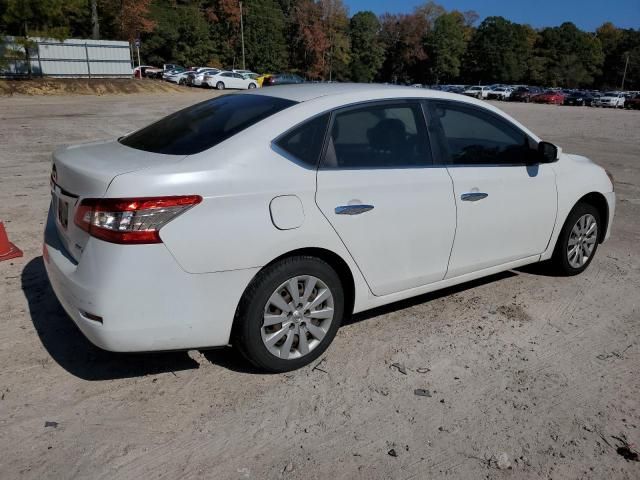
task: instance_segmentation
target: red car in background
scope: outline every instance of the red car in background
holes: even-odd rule
[[[554,104],[561,105],[564,103],[565,95],[560,91],[555,91],[549,90],[542,93],[531,98],[531,102],[539,103]]]

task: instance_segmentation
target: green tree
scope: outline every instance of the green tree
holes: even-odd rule
[[[371,82],[384,62],[384,48],[379,39],[379,34],[381,26],[379,20],[373,12],[366,11],[356,13],[351,19],[350,24],[351,54],[351,80],[358,82]]]
[[[626,29],[618,29],[608,21],[596,30],[596,34],[601,43],[604,57],[602,72],[598,79],[597,83],[606,88],[620,88],[626,64],[627,68],[625,80],[625,88],[635,90],[640,89],[640,30]]]
[[[463,56],[466,50],[467,44],[466,37],[467,33],[464,16],[459,12],[456,11],[443,14],[436,18],[433,28],[427,35],[425,40],[426,48],[429,57],[428,61],[431,79],[437,84],[444,80],[452,80],[459,77]]]
[[[604,59],[600,40],[591,34],[580,30],[572,23],[567,22],[558,27],[546,28],[541,31],[536,46],[536,57],[544,59],[543,81],[547,84],[556,86],[583,87],[591,86],[594,82],[595,77],[601,73],[601,69]]]
[[[1,19],[7,31],[15,36],[15,42],[23,51],[29,77],[33,74],[30,59],[32,50],[36,45],[32,38],[39,37],[62,39],[69,37],[69,30],[68,15],[72,12],[79,10],[85,0],[5,0],[3,6],[4,10],[1,15]]]
[[[162,3],[157,3],[151,7],[151,19],[156,26],[152,32],[142,35],[141,55],[150,63],[159,65],[166,62],[176,62],[186,66],[205,65],[209,62],[211,55],[211,45],[209,39],[209,26],[197,4],[176,6],[168,0]]]
[[[479,26],[470,41],[466,58],[466,73],[470,80],[486,83],[501,82],[519,82],[525,79],[528,69],[529,59],[532,53],[532,48],[528,38],[527,28],[522,25],[513,23],[501,17],[487,17]]]
[[[277,72],[286,68],[288,59],[288,52],[285,34],[286,30],[285,18],[280,6],[276,0],[253,0],[246,3],[244,19],[246,66],[257,72]]]
[[[418,78],[422,78],[424,72],[423,63],[427,58],[427,54],[424,44],[424,39],[428,31],[428,23],[424,16],[413,13],[396,15],[386,14],[381,15],[381,39],[385,47],[385,60],[379,74],[379,80],[403,83],[411,83]]]

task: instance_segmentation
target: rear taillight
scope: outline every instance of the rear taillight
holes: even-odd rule
[[[170,221],[202,201],[202,197],[197,195],[182,196],[101,199],[83,199],[77,210],[75,216],[75,224],[80,228],[86,231],[92,236],[108,242],[122,244],[139,244],[162,243],[159,234],[159,230]]]

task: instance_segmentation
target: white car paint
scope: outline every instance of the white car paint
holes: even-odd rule
[[[185,71],[177,73],[170,75],[167,76],[165,80],[168,81],[172,83],[180,84],[185,82],[187,77],[192,71],[190,70],[185,70]]]
[[[494,98],[501,100],[508,100],[512,93],[513,89],[509,87],[497,87],[487,92],[486,98]]]
[[[242,74],[234,72],[223,71],[213,75],[206,75],[204,78],[204,83],[212,88],[229,89],[243,89],[258,88],[258,82],[251,78],[245,78]]]
[[[69,315],[92,342],[105,349],[115,351],[145,351],[219,346],[228,344],[234,315],[244,290],[262,267],[290,252],[312,248],[325,250],[343,260],[352,276],[355,313],[551,257],[560,230],[570,210],[584,195],[596,192],[607,200],[609,226],[613,218],[615,198],[611,182],[603,169],[586,158],[560,153],[556,162],[534,166],[402,168],[398,169],[324,170],[305,167],[292,160],[271,142],[283,133],[314,116],[360,102],[408,98],[449,100],[481,107],[505,119],[537,141],[538,137],[503,112],[478,100],[444,92],[392,86],[340,84],[311,84],[270,88],[240,94],[275,96],[298,102],[209,149],[190,155],[164,155],[135,150],[113,140],[60,149],[54,153],[56,198],[67,199],[72,210],[85,197],[125,198],[200,194],[202,202],[164,225],[159,232],[162,243],[147,245],[117,245],[94,237],[70,224],[66,230],[59,224],[53,202],[45,230],[44,261],[54,291]],[[338,216],[334,208],[356,202],[375,204],[375,209],[363,215]],[[489,202],[460,203],[460,194],[475,189],[489,194]]]
[[[220,72],[220,70],[215,68],[209,68],[207,69],[199,69],[196,73],[193,82],[193,86],[203,86],[204,79],[206,75],[210,75],[215,74]]]
[[[618,92],[605,92],[604,94],[593,101],[593,105],[597,106],[619,108],[623,108],[625,103],[625,94]]]
[[[491,87],[485,86],[471,86],[462,93],[468,96],[485,99],[491,90]]]

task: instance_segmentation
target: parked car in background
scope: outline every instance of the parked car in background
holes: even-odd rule
[[[264,78],[262,86],[265,87],[270,86],[292,84],[299,84],[304,83],[304,79],[296,74],[282,73],[278,74],[270,75]]]
[[[508,100],[511,95],[513,91],[510,87],[496,87],[488,92],[486,98],[489,99],[500,100],[504,101]]]
[[[164,71],[161,75],[161,78],[165,80],[170,76],[178,74],[183,72],[187,70],[183,67],[177,67],[172,69]]]
[[[500,110],[475,99],[424,89],[345,84],[317,84],[276,88],[219,96],[183,109],[119,139],[63,148],[54,152],[51,179],[52,198],[44,232],[43,261],[50,283],[63,308],[89,340],[105,350],[125,352],[188,349],[232,345],[261,370],[281,372],[299,368],[319,358],[331,343],[344,319],[355,313],[548,259],[559,274],[576,275],[587,269],[601,243],[608,239],[615,210],[615,192],[608,172],[585,157],[564,153]],[[375,348],[363,332],[359,348]],[[416,205],[428,207],[430,215],[416,215]],[[431,150],[430,141],[443,147]]]
[[[222,71],[215,74],[206,74],[203,79],[203,83],[212,88],[215,88],[219,90],[230,89],[254,89],[259,87],[257,81],[251,78],[245,78],[242,74],[228,71]]]
[[[592,93],[585,91],[574,91],[565,97],[564,102],[565,105],[580,106],[591,106],[593,101],[595,97]]]
[[[491,88],[487,86],[472,86],[463,91],[463,95],[474,97],[480,99],[486,99],[489,92]]]
[[[250,72],[252,73],[241,73],[242,76],[246,79],[250,79],[254,80],[259,83],[258,80],[260,77],[260,75],[256,73]]]
[[[187,75],[186,85],[198,87],[203,86],[204,80],[205,75],[214,75],[220,72],[221,70],[216,68],[210,67],[212,68],[202,68],[197,71],[191,72]]]
[[[185,70],[181,71],[178,71],[166,76],[165,80],[169,82],[174,83],[181,85],[185,85],[187,80],[187,76],[194,71],[192,70]]]
[[[508,101],[514,101],[523,102],[527,103],[531,101],[533,97],[543,92],[539,87],[531,86],[522,86],[515,89],[511,94]]]
[[[164,64],[162,68],[156,67],[151,68],[146,70],[145,76],[149,78],[153,78],[162,79],[164,74],[175,69],[184,68],[174,64]]]
[[[145,78],[158,78],[158,75],[160,75],[164,72],[163,68],[157,67],[153,67],[151,68],[147,68],[144,73]]]
[[[141,66],[138,66],[133,69],[133,74],[134,78],[141,78],[146,77],[146,74],[147,70],[152,70],[157,69],[157,67],[145,65]]]
[[[463,94],[466,89],[466,86],[460,85],[442,85],[437,88],[431,87],[437,90],[443,91],[451,93]]]
[[[266,73],[264,74],[262,74],[257,77],[256,80],[257,81],[259,86],[262,87],[264,82],[265,78],[272,76],[274,74]]]
[[[531,98],[531,101],[535,103],[541,103],[561,105],[563,104],[565,96],[561,91],[557,90],[548,90]]]
[[[630,109],[640,109],[640,94],[636,94],[625,100],[625,105],[624,103],[625,108]]]
[[[623,93],[614,91],[610,91],[602,94],[598,99],[593,102],[593,106],[602,107],[623,108],[625,104],[625,97]]]

